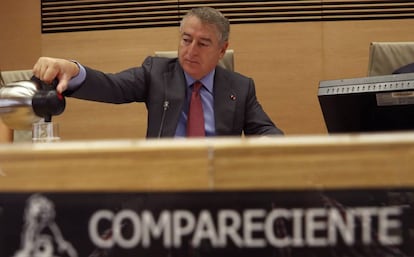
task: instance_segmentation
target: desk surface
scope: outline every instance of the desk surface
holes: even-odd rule
[[[408,187],[414,186],[414,133],[391,133],[386,134],[327,135],[244,138],[134,140],[90,141],[80,141],[49,143],[20,143],[0,145],[0,192],[13,191],[147,191],[261,190],[310,189]]]

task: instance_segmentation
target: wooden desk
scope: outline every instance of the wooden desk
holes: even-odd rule
[[[233,138],[186,140],[135,140],[62,142],[46,144],[0,144],[0,191],[56,191],[118,191],[211,190],[291,189],[350,188],[371,188],[387,186],[398,187],[414,186],[414,133],[396,133],[391,134],[342,135],[332,136],[305,136],[243,139]]]

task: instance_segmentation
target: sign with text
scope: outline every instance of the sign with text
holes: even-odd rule
[[[109,193],[43,193],[39,192],[25,193],[0,193],[0,257],[63,256],[170,256],[241,256],[397,256],[414,256],[414,220],[413,211],[414,191],[398,189],[394,190],[268,191],[217,192]]]

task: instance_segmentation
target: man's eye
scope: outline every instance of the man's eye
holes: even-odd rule
[[[211,45],[209,43],[201,42],[200,41],[199,46],[203,47],[207,47]]]
[[[184,43],[188,43],[187,44],[191,43],[191,39],[185,38],[183,38]]]

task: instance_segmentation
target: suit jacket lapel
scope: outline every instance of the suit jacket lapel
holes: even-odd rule
[[[165,91],[165,101],[168,101],[169,105],[166,112],[163,131],[163,136],[174,137],[176,129],[185,100],[186,92],[186,84],[183,71],[177,60],[174,65],[172,65],[171,69],[163,74],[163,78]]]
[[[215,126],[217,135],[227,135],[231,132],[233,128],[235,108],[236,108],[236,97],[230,79],[222,68],[218,67],[216,70],[214,82],[214,98]]]
[[[186,84],[183,70],[177,61],[171,68],[163,74],[163,80],[165,91],[165,101],[169,102],[168,110],[166,112],[164,123],[163,131],[162,135],[168,137],[173,137],[185,102],[186,92]],[[236,105],[236,96],[231,83],[231,79],[227,76],[225,71],[220,66],[216,70],[214,81],[214,104],[215,126],[217,135],[227,135],[233,130],[234,116]]]

